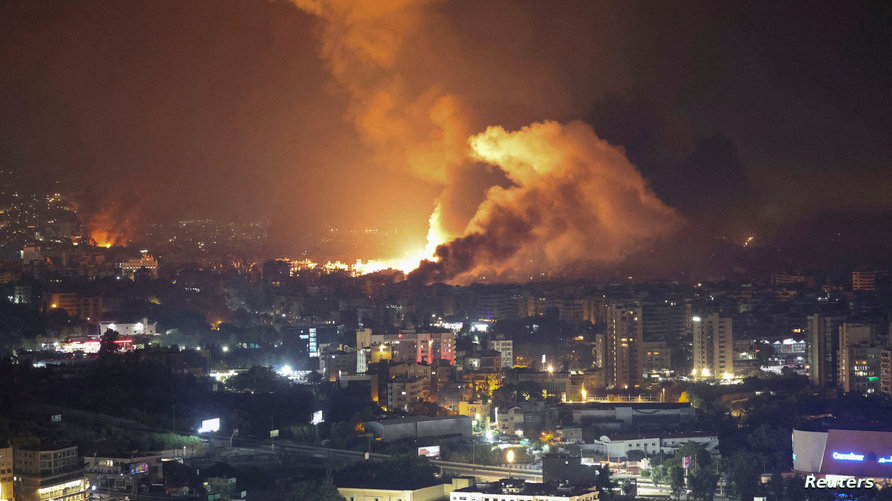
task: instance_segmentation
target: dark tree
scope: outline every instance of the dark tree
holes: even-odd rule
[[[700,468],[690,474],[688,480],[690,490],[693,498],[704,501],[711,501],[714,497],[714,492],[716,488],[719,475],[708,469]]]
[[[595,486],[598,490],[599,496],[603,496],[604,498],[608,498],[612,497],[612,490],[614,486],[614,483],[612,479],[612,472],[609,467],[605,465],[599,470]]]
[[[670,466],[668,469],[669,484],[672,495],[679,499],[685,488],[685,480],[684,469],[680,466]]]
[[[728,461],[728,470],[731,489],[744,501],[748,501],[758,494],[760,487],[760,477],[762,461],[758,455],[745,450],[741,450],[734,454]]]
[[[99,352],[100,356],[104,356],[116,354],[119,350],[119,347],[116,341],[118,340],[120,334],[116,331],[108,328],[100,338],[100,348]]]
[[[347,501],[344,497],[340,495],[333,482],[331,474],[327,474],[325,478],[320,481],[313,480],[309,480],[294,482],[291,487],[290,498],[293,501]]]

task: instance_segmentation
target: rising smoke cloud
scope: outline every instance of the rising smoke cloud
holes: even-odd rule
[[[583,264],[615,262],[640,249],[655,238],[668,234],[678,226],[680,220],[675,211],[661,202],[651,191],[640,174],[627,159],[622,149],[599,139],[589,125],[577,121],[564,125],[552,121],[533,124],[513,133],[495,125],[469,139],[474,158],[500,166],[514,185],[507,187],[492,186],[463,236],[437,248],[438,262],[427,261],[412,275],[415,279],[427,282],[450,280],[459,276],[484,271],[552,271]]]
[[[412,71],[403,71],[400,59],[406,45],[420,27],[424,7],[431,2],[412,0],[357,1],[353,0],[294,0],[297,6],[323,20],[319,31],[321,43],[320,54],[327,64],[335,81],[349,97],[348,118],[355,126],[361,138],[372,150],[376,167],[404,169],[421,179],[445,188],[454,176],[453,172],[465,162],[469,153],[466,139],[471,133],[466,108],[458,97],[436,86],[417,85],[412,76]],[[438,202],[437,209],[442,218],[452,219],[449,209]]]
[[[349,95],[349,119],[375,155],[377,164],[400,168],[442,187],[432,224],[450,220],[449,231],[432,227],[445,243],[437,247],[435,260],[424,261],[411,277],[422,282],[445,281],[484,270],[547,271],[585,263],[614,262],[675,228],[680,220],[674,210],[663,204],[650,190],[639,172],[629,163],[622,150],[598,138],[593,129],[579,121],[563,125],[551,121],[535,123],[512,133],[497,125],[473,136],[468,111],[461,98],[443,89],[418,83],[418,73],[404,69],[400,58],[419,29],[427,2],[400,0],[367,2],[348,0],[327,1],[295,0],[297,6],[322,20],[319,33],[321,44],[320,54],[327,63],[335,82]],[[511,185],[490,187],[472,218],[456,227],[449,201],[456,199],[452,185],[478,161],[500,168]]]

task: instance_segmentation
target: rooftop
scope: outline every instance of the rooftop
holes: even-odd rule
[[[664,439],[692,438],[717,437],[717,433],[700,431],[696,431],[692,432],[663,433],[643,434],[620,434],[606,435],[611,441],[634,440],[640,440],[657,438]]]
[[[435,417],[425,416],[409,416],[405,417],[384,419],[383,420],[369,421],[380,423],[384,425],[412,423],[424,422],[441,421],[460,419],[465,419],[470,420],[470,417],[466,416],[454,415],[456,416],[439,416]]]
[[[515,494],[545,496],[575,496],[596,490],[593,486],[578,486],[566,484],[560,484],[556,482],[538,483],[527,482],[521,479],[508,479],[503,479],[497,482],[481,483],[473,486],[455,490],[454,492],[472,492],[488,494]]]
[[[668,403],[650,402],[587,402],[585,403],[567,403],[559,404],[562,408],[577,409],[611,409],[619,407],[631,407],[636,410],[647,409],[676,409],[691,408],[691,404],[687,403],[667,402]]]

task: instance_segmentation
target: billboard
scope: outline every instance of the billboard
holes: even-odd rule
[[[202,421],[201,427],[198,429],[198,433],[202,433],[215,432],[219,431],[220,427],[220,419],[218,418],[211,419]]]
[[[129,464],[129,469],[130,475],[144,474],[149,472],[149,466],[147,462],[136,462]]]
[[[432,459],[440,459],[440,445],[435,446],[419,447],[418,450],[418,456],[425,456]]]
[[[892,432],[830,429],[824,432],[793,430],[793,450],[794,470],[805,473],[817,473],[863,477],[892,478]]]
[[[317,425],[321,423],[324,422],[323,415],[322,411],[320,410],[315,412],[314,413],[310,424]]]

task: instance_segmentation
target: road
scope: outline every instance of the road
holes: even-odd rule
[[[431,460],[431,464],[439,467],[442,473],[448,473],[458,475],[469,475],[488,480],[496,480],[509,477],[519,478],[536,482],[542,482],[542,470],[531,470],[518,467],[509,468],[436,460]],[[308,445],[290,444],[286,442],[280,442],[275,445],[275,449],[280,453],[313,459],[360,461],[365,459],[366,452],[321,447]],[[239,448],[252,450],[256,454],[268,454],[273,450],[268,441],[262,441],[246,439],[240,439],[236,441]],[[377,453],[368,453],[370,461],[382,461],[388,459],[390,455]]]
[[[366,452],[288,443],[287,441],[278,442],[273,450],[268,440],[254,440],[246,438],[240,438],[235,441],[236,449],[247,451],[243,456],[250,461],[255,461],[261,456],[273,457],[275,453],[305,458],[312,461],[326,460],[335,461],[361,461],[365,459]],[[542,482],[542,471],[525,469],[517,467],[507,468],[437,460],[431,460],[432,464],[438,466],[442,473],[475,477],[482,480],[492,481],[510,477],[536,482]],[[670,497],[668,486],[656,487],[650,479],[642,476],[616,473],[613,478],[619,482],[625,479],[633,479],[637,484],[639,497],[651,499],[665,499]],[[383,461],[390,457],[388,454],[369,453],[369,461]],[[225,460],[222,456],[211,460]],[[230,458],[238,458],[237,454]]]

